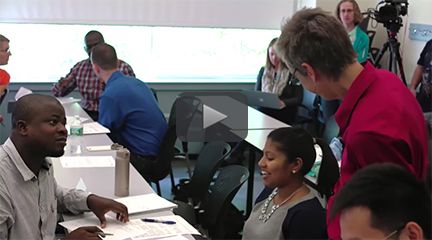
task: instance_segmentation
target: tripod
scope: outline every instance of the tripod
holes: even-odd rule
[[[404,84],[407,85],[403,66],[402,59],[400,52],[400,44],[397,39],[396,37],[397,35],[397,31],[395,31],[387,30],[388,40],[383,46],[381,50],[378,52],[377,56],[374,60],[374,65],[379,68],[381,67],[380,61],[386,51],[389,50],[389,64],[388,66],[390,71],[396,74],[398,74],[398,68],[399,70],[400,76]]]

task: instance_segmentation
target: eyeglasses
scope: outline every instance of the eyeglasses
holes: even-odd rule
[[[0,52],[3,52],[8,54],[12,53],[11,52],[9,48],[8,49],[2,50],[0,50]]]
[[[294,78],[297,71],[297,68],[294,68],[294,72],[292,74]]]
[[[386,240],[390,239],[394,236],[399,234],[400,231],[404,229],[406,224],[401,224],[398,228],[389,234],[384,238],[381,240]]]

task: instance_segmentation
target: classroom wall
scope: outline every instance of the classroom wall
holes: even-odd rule
[[[294,0],[271,0],[271,5],[269,0],[153,0],[38,0],[0,0],[0,22],[53,23],[105,24],[122,24],[131,25],[164,26],[221,27],[279,29],[281,21],[286,14],[293,11]]]
[[[422,41],[414,40],[409,39],[409,35],[407,30],[404,40],[403,54],[403,61],[406,73],[407,79],[410,82],[413,73],[417,64],[417,61],[422,50],[426,43],[427,42]],[[409,0],[408,15],[407,20],[405,23],[408,28],[410,23],[416,23],[427,24],[432,25],[432,19],[431,8],[432,0]]]
[[[400,49],[403,60],[403,64],[405,72],[406,79],[409,84],[413,73],[420,53],[426,42],[409,39],[409,35],[408,32],[410,23],[432,24],[432,14],[430,14],[430,8],[431,0],[408,0],[408,12],[407,16],[403,17],[403,25],[398,34],[398,41],[402,44]],[[379,23],[375,30],[372,25],[376,25],[376,22],[372,21],[369,26],[369,28],[377,31],[372,47],[382,48],[383,44],[387,41],[387,35],[384,27]],[[340,0],[317,0],[317,7],[320,7],[327,11],[334,13],[337,4]],[[381,0],[357,0],[363,13],[368,8],[375,8],[377,3]],[[386,54],[381,61],[383,64],[387,65],[388,54]]]

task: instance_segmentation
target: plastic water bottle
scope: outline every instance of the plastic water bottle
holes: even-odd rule
[[[129,171],[130,153],[128,149],[124,148],[119,148],[116,153],[115,164],[115,181],[114,194],[119,197],[124,197],[129,195]]]
[[[82,150],[81,149],[82,140],[83,132],[83,126],[81,122],[79,115],[75,115],[74,118],[71,123],[70,128],[69,145],[70,154],[75,155],[81,154]]]

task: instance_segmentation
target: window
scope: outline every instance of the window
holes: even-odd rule
[[[280,34],[280,30],[239,29],[225,28],[157,27],[135,26],[93,25],[0,23],[1,33],[11,40],[10,47],[12,55],[7,66],[1,66],[10,72],[12,82],[54,82],[67,74],[74,64],[87,57],[84,47],[83,37],[88,31],[94,29],[99,31],[105,36],[105,41],[115,47],[119,58],[129,63],[134,70],[138,78],[146,82],[186,83],[255,82],[260,67],[264,65],[266,57],[266,49],[270,40]]]

